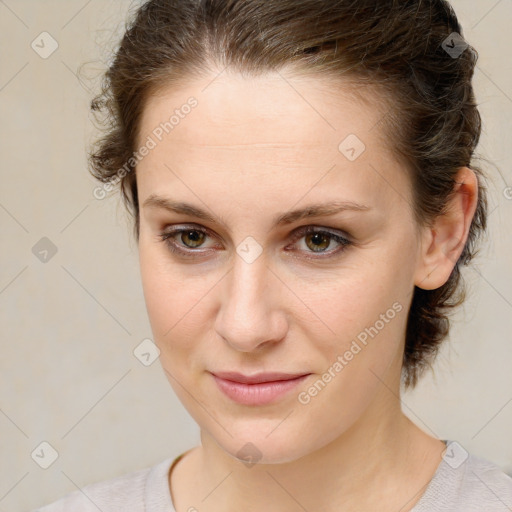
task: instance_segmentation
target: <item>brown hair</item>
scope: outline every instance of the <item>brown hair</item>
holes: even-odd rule
[[[405,388],[414,387],[426,368],[431,367],[441,342],[449,333],[449,311],[463,302],[466,294],[459,267],[468,264],[476,253],[476,241],[486,228],[487,202],[482,172],[471,162],[482,129],[471,82],[478,53],[452,33],[462,34],[462,29],[450,5],[444,0],[249,0],[150,0],[138,9],[127,27],[114,59],[103,78],[102,90],[90,104],[96,115],[104,114],[106,133],[96,144],[90,155],[91,173],[102,182],[119,181],[123,199],[134,220],[135,237],[139,237],[139,208],[135,172],[119,173],[120,169],[135,171],[134,155],[139,124],[146,99],[159,88],[184,83],[195,76],[204,76],[216,63],[244,74],[257,74],[292,66],[306,73],[369,85],[392,99],[391,109],[382,119],[384,132],[392,134],[392,149],[410,174],[414,199],[413,210],[418,226],[427,225],[445,210],[459,168],[467,166],[475,170],[479,183],[478,204],[464,249],[447,282],[434,291],[415,287],[408,318],[402,375]]]

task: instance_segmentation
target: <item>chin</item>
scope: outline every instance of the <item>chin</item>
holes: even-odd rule
[[[307,454],[304,446],[300,446],[300,442],[298,441],[292,445],[285,445],[278,443],[264,440],[264,435],[261,440],[245,441],[241,441],[238,443],[230,443],[230,446],[224,448],[232,457],[243,463],[248,467],[252,467],[255,464],[266,464],[270,465],[277,464],[283,464],[293,462]]]
[[[295,461],[307,455],[319,447],[313,445],[314,439],[308,439],[309,443],[305,444],[304,436],[300,434],[306,430],[291,424],[286,428],[280,427],[271,432],[280,422],[272,421],[273,427],[269,429],[267,422],[259,427],[254,425],[236,431],[232,427],[229,431],[232,437],[224,432],[220,433],[216,428],[214,436],[210,430],[210,436],[221,449],[236,460],[243,463],[249,468],[256,464],[283,464]]]

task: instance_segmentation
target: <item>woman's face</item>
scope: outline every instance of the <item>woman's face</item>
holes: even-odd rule
[[[344,87],[330,90],[318,80],[287,77],[282,72],[253,79],[225,73],[153,96],[145,106],[138,139],[141,158],[137,171],[140,214],[140,267],[148,313],[163,367],[175,392],[204,433],[230,454],[246,460],[252,454],[263,463],[291,461],[319,449],[343,434],[395,414],[407,314],[414,285],[421,281],[418,260],[420,244],[412,214],[410,179],[386,147],[379,122],[386,108],[356,101]],[[252,375],[267,383],[239,383]],[[237,375],[218,376],[229,371]]]

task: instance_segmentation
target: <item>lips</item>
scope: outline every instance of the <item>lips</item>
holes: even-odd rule
[[[249,376],[234,372],[217,372],[212,375],[220,391],[226,396],[233,401],[243,405],[259,406],[269,404],[281,399],[308,377],[311,374],[288,374],[277,372],[262,373]]]
[[[270,382],[283,381],[296,379],[305,375],[307,375],[306,373],[290,374],[275,372],[270,372],[257,374],[250,376],[235,372],[211,372],[216,376],[222,379],[243,384],[258,384]]]

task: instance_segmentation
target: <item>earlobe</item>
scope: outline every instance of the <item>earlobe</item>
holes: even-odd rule
[[[423,289],[437,289],[446,283],[465,246],[472,220],[476,210],[478,198],[478,180],[474,172],[466,166],[459,170],[455,179],[455,186],[446,208],[446,212],[438,216],[430,227],[425,227],[421,241],[421,251],[415,278],[415,285]]]

